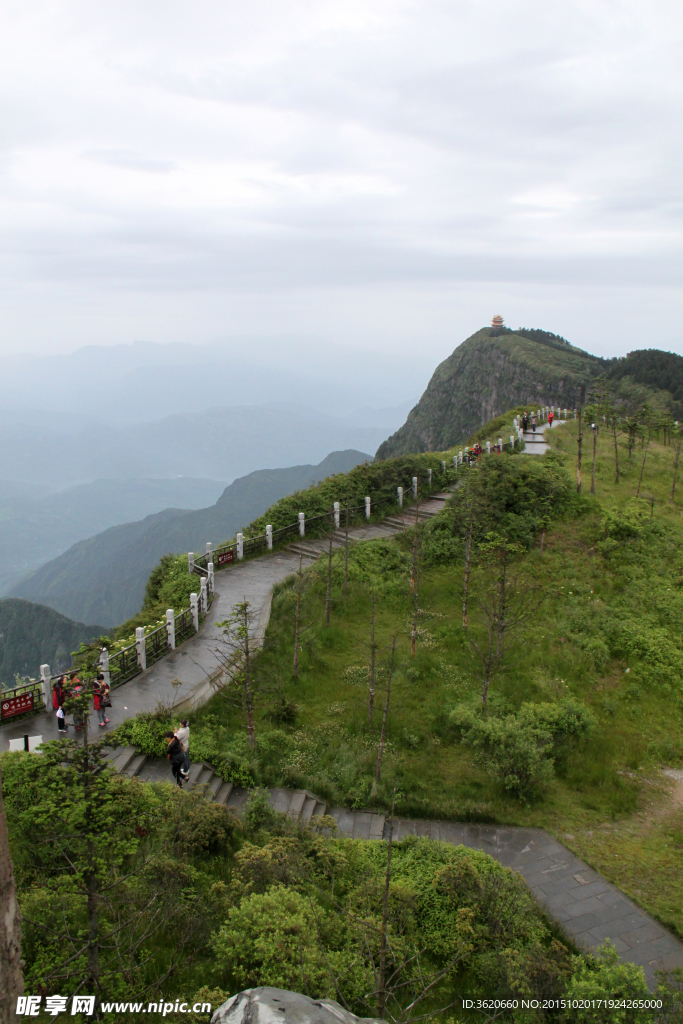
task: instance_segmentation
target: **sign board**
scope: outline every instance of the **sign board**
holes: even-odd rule
[[[25,694],[11,698],[3,699],[0,705],[0,719],[4,720],[23,713],[34,710],[34,696],[33,691]]]
[[[219,553],[217,557],[217,561],[219,566],[225,565],[233,562],[235,557],[235,552],[232,548],[224,552]]]

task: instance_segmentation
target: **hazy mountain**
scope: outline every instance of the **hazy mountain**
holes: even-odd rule
[[[361,426],[362,416],[334,418],[312,409],[282,403],[278,405],[217,407],[201,413],[188,412],[145,423],[115,428],[102,420],[74,427],[73,419],[48,421],[44,415],[26,423],[18,417],[0,416],[3,443],[0,447],[0,479],[39,484],[50,491],[105,476],[109,479],[198,477],[230,481],[256,469],[318,463],[330,451],[350,448],[372,452],[393,426],[398,424],[406,413],[394,411],[393,425],[388,416],[382,426]],[[230,393],[241,398],[238,387]]]
[[[68,619],[51,608],[23,600],[3,599],[0,603],[0,683],[8,687],[13,685],[15,674],[38,678],[41,664],[49,664],[53,673],[69,668],[72,650],[77,650],[80,644],[104,633],[104,626],[89,626]]]
[[[96,421],[125,425],[164,418],[175,413],[194,414],[222,405],[261,405],[283,401],[303,404],[337,417],[364,406],[392,406],[419,393],[426,382],[428,371],[418,353],[413,359],[389,360],[384,355],[329,345],[319,338],[294,336],[263,338],[236,336],[209,345],[138,343],[107,346],[87,346],[67,355],[19,355],[0,357],[0,409],[23,418],[48,415],[59,427],[81,415]],[[384,420],[376,425],[392,428],[395,423]],[[363,373],[349,372],[357,364],[363,367]]]
[[[135,614],[140,608],[149,574],[161,556],[169,552],[204,551],[206,540],[216,544],[233,537],[239,529],[261,514],[279,498],[304,488],[335,473],[346,472],[372,457],[355,450],[331,452],[319,465],[300,465],[282,469],[259,470],[232,482],[213,506],[195,511],[168,509],[137,522],[117,526],[76,544],[63,554],[40,568],[27,579],[11,589],[11,595],[46,604],[72,618],[103,622],[109,626],[116,625]]]
[[[612,381],[622,399],[637,402],[647,400],[680,416],[683,412],[683,357],[654,350],[632,353],[620,359],[604,360],[572,346],[563,338],[538,329],[483,328],[470,337],[437,367],[424,393],[402,427],[381,444],[377,451],[377,458],[430,450],[442,450],[462,442],[479,427],[501,413],[520,404],[532,406],[552,405],[574,409],[580,389],[602,374]],[[677,391],[675,396],[668,390],[656,390],[669,387]]]
[[[136,520],[169,507],[184,509],[202,508],[214,502],[225,488],[225,481],[185,477],[177,479],[98,480],[50,494],[38,486],[10,481],[0,481],[0,594],[41,565],[62,553],[76,542],[115,525]]]

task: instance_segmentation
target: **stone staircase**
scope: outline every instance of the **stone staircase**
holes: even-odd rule
[[[188,780],[184,784],[183,789],[202,790],[206,798],[223,805],[240,816],[249,795],[249,790],[234,786],[232,782],[224,781],[207,762],[191,763]],[[118,773],[129,778],[135,777],[145,782],[168,782],[175,785],[169,761],[152,759],[137,752],[134,746],[120,748],[105,748],[106,759]],[[288,790],[277,786],[268,790],[273,808],[304,824],[308,823],[312,818],[326,814],[326,802],[307,790]]]

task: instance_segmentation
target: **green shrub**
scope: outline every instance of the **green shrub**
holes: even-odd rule
[[[573,957],[574,970],[566,990],[566,999],[581,1001],[581,1008],[570,1009],[565,1012],[564,1021],[585,1024],[604,1024],[608,1019],[611,1024],[649,1024],[652,1020],[652,1011],[615,1006],[607,1010],[604,1004],[604,1000],[647,1000],[653,998],[646,984],[642,968],[631,963],[620,961],[616,948],[608,941],[598,951],[597,956]],[[593,1008],[589,1005],[592,1000],[601,1001]]]

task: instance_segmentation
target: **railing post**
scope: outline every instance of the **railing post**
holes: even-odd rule
[[[412,489],[413,495],[416,499],[417,496],[418,490],[418,479],[415,475],[412,479]]]
[[[175,627],[175,614],[173,609],[166,609],[166,622],[167,640],[168,646],[171,650],[175,650],[176,646]]]
[[[498,441],[498,445],[501,453],[502,453],[502,438],[499,437]]]
[[[403,506],[403,489],[400,485],[397,488],[397,494],[399,507],[402,508]]]
[[[146,668],[146,651],[145,632],[144,627],[136,627],[136,642],[137,658],[138,664],[144,672]]]
[[[371,500],[370,496],[365,496],[365,514],[366,520],[369,520],[371,516]]]
[[[104,681],[107,686],[111,685],[109,666],[109,653],[106,648],[102,648],[100,653],[99,660],[100,671],[104,676]]]
[[[486,448],[487,454],[491,455],[490,454],[491,450],[491,445],[490,441],[486,441]]]
[[[305,513],[299,512],[298,514],[299,532],[300,537],[304,538],[305,534]]]
[[[190,574],[194,574],[194,552],[188,552],[188,570]]]
[[[196,593],[190,593],[190,605],[191,615],[195,632],[199,632],[199,619],[198,596]]]
[[[458,460],[458,456],[454,454],[453,459],[453,465],[457,473]]]
[[[212,560],[212,542],[206,542],[206,557],[207,563]]]
[[[432,469],[428,467],[427,473],[428,471],[428,484],[429,490],[431,490],[432,484]]]
[[[208,578],[202,576],[200,580],[200,610],[205,614],[208,610],[207,579]]]
[[[461,449],[459,452],[458,460],[461,465],[463,461],[463,452]]]
[[[213,561],[209,562],[207,567],[208,573],[207,581],[208,585],[208,595],[211,596],[213,595],[215,590],[214,569],[214,565]]]
[[[340,530],[340,501],[335,501],[333,506],[334,512],[334,521],[335,529]]]
[[[238,561],[243,559],[243,535],[240,531],[236,535],[236,553]]]
[[[514,435],[510,435],[510,439],[511,447],[514,451],[515,440]]]
[[[44,664],[40,666],[40,673],[45,704],[46,711],[52,711],[52,689],[50,668],[49,664]]]
[[[268,524],[270,525],[266,525],[266,544],[268,550],[272,550],[273,545],[272,530],[272,525]]]
[[[446,462],[442,460],[441,463],[442,468],[442,472],[445,476],[446,472]]]

